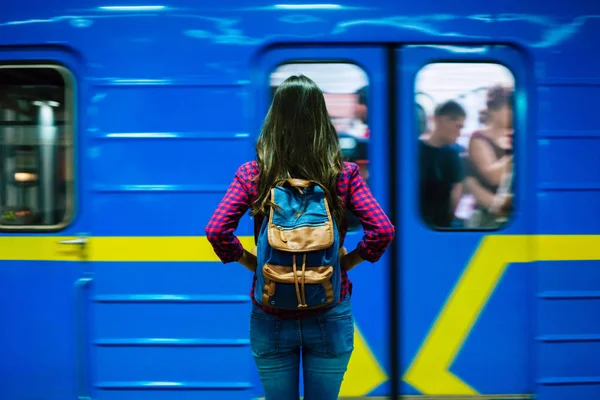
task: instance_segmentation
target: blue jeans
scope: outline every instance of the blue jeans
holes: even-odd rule
[[[266,313],[254,305],[251,316],[250,331],[251,348],[259,373],[266,400],[299,400],[299,382],[300,354],[302,358],[304,381],[304,400],[337,400],[341,385],[354,345],[354,326],[350,298],[348,297],[326,314],[295,320],[280,320]]]

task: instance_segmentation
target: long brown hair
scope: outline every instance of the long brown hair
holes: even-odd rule
[[[270,188],[280,185],[287,179],[292,178],[311,180],[323,188],[333,216],[339,228],[343,222],[345,217],[341,200],[337,194],[337,178],[342,169],[341,153],[337,133],[330,119],[322,91],[312,80],[303,75],[289,77],[276,90],[271,106],[265,118],[256,146],[257,160],[259,169],[258,196],[252,207],[252,215],[266,215],[266,210],[270,205]]]

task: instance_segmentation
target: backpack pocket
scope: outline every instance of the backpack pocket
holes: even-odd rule
[[[270,209],[268,228],[268,244],[276,250],[295,253],[319,251],[331,247],[335,239],[334,226],[327,200],[322,190],[317,186],[299,192],[295,190],[281,187],[271,189],[271,200],[275,206]]]
[[[264,279],[264,284],[262,296],[262,303],[267,306],[275,308],[296,309],[308,309],[321,307],[329,305],[334,301],[334,292],[332,278],[335,269],[331,266],[305,267],[304,271],[297,269],[294,272],[294,267],[267,264],[263,267],[262,272]]]

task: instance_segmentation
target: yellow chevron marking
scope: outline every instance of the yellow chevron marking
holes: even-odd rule
[[[356,325],[355,324],[354,345],[355,348],[351,357],[348,368],[343,381],[340,392],[340,396],[351,397],[360,397],[368,395],[373,389],[390,379],[379,363]]]
[[[476,390],[449,371],[466,338],[478,319],[483,308],[489,299],[509,264],[515,262],[577,260],[600,260],[600,235],[501,235],[493,236],[489,235],[483,239],[446,302],[418,352],[402,379],[424,394],[431,395],[472,395],[479,394]]]

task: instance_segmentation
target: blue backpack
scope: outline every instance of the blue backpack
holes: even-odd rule
[[[339,256],[340,240],[336,223],[332,216],[324,192],[320,186],[308,181],[296,179],[289,179],[282,185],[271,189],[271,206],[260,228],[257,239],[257,282],[254,292],[254,297],[259,303],[272,308],[285,309],[310,309],[335,305],[340,301],[341,273]]]

